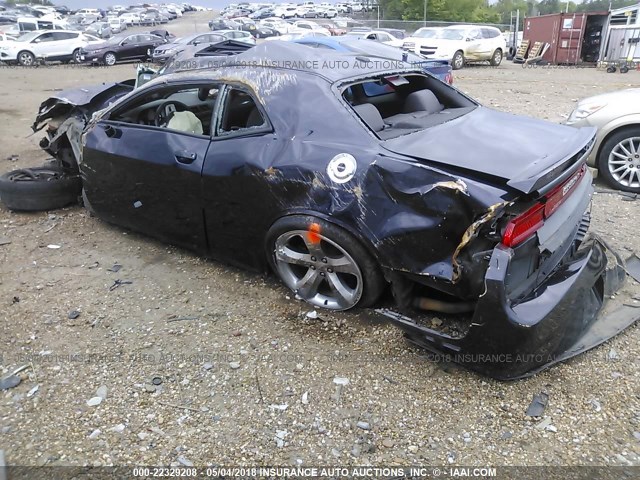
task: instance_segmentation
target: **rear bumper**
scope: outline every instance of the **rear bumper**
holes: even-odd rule
[[[505,286],[513,251],[505,246],[494,249],[485,277],[486,291],[479,299],[468,332],[462,337],[452,337],[422,325],[409,318],[389,310],[377,310],[403,330],[409,340],[435,353],[438,359],[462,364],[481,373],[500,380],[512,380],[532,375],[555,364],[592,348],[621,332],[640,318],[640,310],[609,298],[624,284],[625,274],[622,260],[600,238],[592,237],[583,242],[580,249],[556,269],[528,299],[518,304],[513,304],[508,298]]]

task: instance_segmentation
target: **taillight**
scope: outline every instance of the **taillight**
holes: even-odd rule
[[[539,202],[522,214],[510,221],[507,225],[504,232],[502,242],[506,247],[513,247],[521,243],[530,237],[544,224],[544,220],[548,218],[559,208],[575,189],[586,172],[586,166],[583,165],[581,169],[569,179],[551,191],[543,200]]]
[[[508,247],[513,247],[521,243],[528,238],[540,228],[544,222],[544,204],[540,203],[535,205],[521,215],[515,218],[508,223],[504,233],[502,243]]]
[[[548,194],[545,204],[545,218],[549,218],[564,202],[570,195],[580,182],[580,181],[586,172],[586,166],[583,166],[577,173],[568,180]]]
[[[450,85],[454,84],[453,83],[453,76],[450,72],[446,74],[445,78],[445,82]]]

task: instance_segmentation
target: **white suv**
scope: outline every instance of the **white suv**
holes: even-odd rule
[[[506,42],[499,29],[494,27],[473,25],[457,25],[438,29],[430,28],[419,29],[410,37],[404,39],[403,48],[430,59],[445,59],[450,61],[454,70],[462,68],[466,62],[481,61],[489,61],[492,66],[498,66],[501,62],[506,51]]]
[[[0,46],[0,60],[9,63],[16,62],[23,66],[31,66],[35,64],[38,57],[48,61],[71,61],[80,62],[80,50],[88,44],[101,42],[102,40],[82,32],[63,30],[48,30],[46,31],[35,31],[23,35],[13,42],[9,42]]]

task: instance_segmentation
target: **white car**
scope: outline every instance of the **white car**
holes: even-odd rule
[[[332,7],[326,7],[323,12],[323,16],[326,18],[334,18],[338,16],[338,11],[336,8]]]
[[[120,18],[124,21],[127,26],[132,25],[139,25],[141,22],[141,14],[137,13],[128,12],[123,14],[118,18]]]
[[[366,39],[375,41],[399,48],[403,48],[404,40],[399,39],[393,35],[388,32],[384,31],[372,30],[374,31],[358,32],[348,32],[344,37],[353,37]]]
[[[107,19],[113,34],[121,33],[122,32],[127,29],[127,25],[125,20],[124,20],[120,17],[113,17]]]
[[[311,32],[316,32],[320,33],[324,36],[332,36],[329,30],[325,28],[314,22],[308,21],[295,21],[293,27],[289,33],[300,34],[305,34]]]
[[[214,33],[221,35],[230,40],[235,40],[254,45],[256,44],[255,38],[248,32],[244,31],[227,29],[229,30],[216,30]]]
[[[260,20],[259,24],[272,29],[275,30],[282,35],[289,33],[290,29],[293,28],[291,24],[279,18],[266,18],[268,19]]]
[[[465,63],[475,61],[489,61],[492,66],[498,66],[501,62],[506,51],[506,42],[499,29],[489,26],[467,25],[457,25],[438,29],[430,28],[419,29],[413,36],[404,39],[402,48],[430,59],[450,60],[453,70],[463,68]]]
[[[274,16],[279,17],[282,19],[288,18],[292,18],[296,17],[297,7],[287,6],[285,7],[277,7],[274,11]]]
[[[14,42],[15,40],[4,33],[0,32],[0,48],[11,42]]]
[[[35,64],[37,58],[42,58],[48,61],[71,61],[80,62],[80,49],[89,44],[102,42],[102,40],[78,31],[58,30],[38,31],[26,33],[13,42],[0,46],[0,60],[9,63],[17,63],[23,66],[31,66]]]

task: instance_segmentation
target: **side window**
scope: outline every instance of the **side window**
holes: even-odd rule
[[[79,34],[75,33],[65,32],[55,32],[53,34],[54,36],[54,40],[66,40],[75,39],[77,38]]]
[[[38,43],[49,42],[54,40],[54,33],[45,33],[34,39],[33,43]]]
[[[467,38],[469,38],[472,40],[477,40],[482,38],[481,35],[481,33],[479,29],[471,29],[467,34]]]
[[[311,25],[307,24],[299,24],[300,29],[301,28],[308,29],[312,29]]]
[[[219,136],[233,132],[239,132],[246,131],[249,133],[251,129],[268,125],[266,121],[252,96],[245,91],[233,87],[228,89],[224,103],[221,121],[218,131]]]
[[[487,39],[494,38],[498,37],[500,35],[499,31],[487,28],[483,28],[482,30],[483,38]]]
[[[133,44],[138,43],[138,37],[137,35],[133,35],[124,39],[122,43],[123,45],[128,44]]]
[[[209,136],[211,132],[212,118],[218,95],[219,87],[215,84],[187,86],[162,86],[134,99],[116,111],[110,116],[110,120],[135,125],[161,128],[184,133]]]
[[[378,34],[378,41],[383,42],[390,41],[390,39],[389,35],[383,33],[379,33],[381,34]]]

